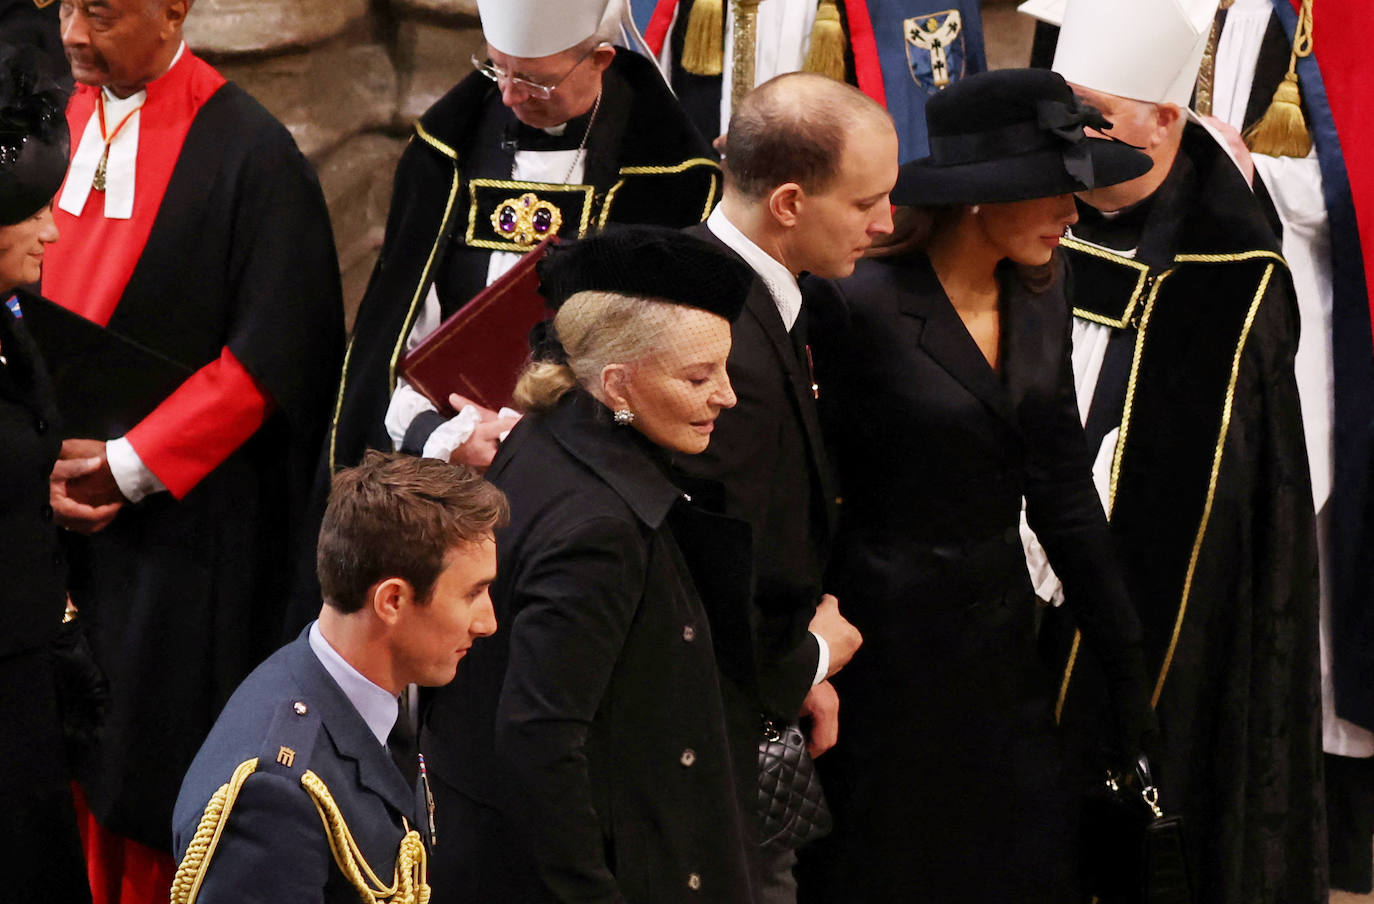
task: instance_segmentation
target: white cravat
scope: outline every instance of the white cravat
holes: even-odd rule
[[[110,142],[106,161],[104,215],[107,219],[131,219],[133,211],[136,187],[135,180],[141,116],[140,110],[148,97],[145,89],[124,98],[115,97],[107,88],[102,88],[105,111],[106,132],[114,131],[128,116],[128,121],[119,129]],[[105,153],[105,141],[101,133],[100,117],[97,112],[90,117],[71,161],[65,185],[58,203],[60,209],[74,216],[81,216],[92,189],[92,183],[101,158]],[[175,65],[185,50],[184,41],[179,47],[171,65]]]

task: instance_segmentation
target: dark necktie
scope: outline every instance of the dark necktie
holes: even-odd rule
[[[408,690],[398,697],[398,711],[396,721],[387,739],[387,748],[393,760],[411,788],[415,786],[418,770],[418,749],[414,727],[411,720],[408,704]]]

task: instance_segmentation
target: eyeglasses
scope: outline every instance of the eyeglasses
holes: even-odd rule
[[[511,75],[491,62],[490,59],[480,61],[474,54],[469,58],[477,72],[496,83],[505,81],[523,90],[532,97],[543,100],[549,99],[560,85],[592,54],[603,45],[599,43],[591,48],[579,58],[567,72],[553,84],[546,84]]]

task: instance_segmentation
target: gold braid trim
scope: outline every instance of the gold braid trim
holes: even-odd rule
[[[231,809],[247,778],[256,770],[259,760],[255,758],[239,764],[229,782],[217,789],[207,805],[201,820],[173,879],[170,897],[171,904],[190,904],[195,900]]]
[[[341,812],[324,782],[312,771],[307,770],[301,777],[301,784],[310,796],[318,811],[336,863],[343,874],[359,893],[362,901],[371,904],[428,904],[431,892],[427,880],[427,853],[419,834],[402,819],[406,832],[399,845],[392,884],[384,885],[366,861],[351,833]]]
[[[1224,402],[1223,413],[1218,433],[1201,522],[1197,530],[1186,573],[1174,629],[1151,699],[1152,708],[1157,707],[1175,654],[1187,610],[1197,564],[1213,507],[1226,439],[1229,429],[1242,360],[1254,321],[1276,266],[1271,263],[1266,270],[1254,295],[1233,355],[1232,366]]]
[[[1268,260],[1272,262],[1266,269],[1250,304],[1233,356],[1232,367],[1224,402],[1221,422],[1202,516],[1197,530],[1184,580],[1176,621],[1161,669],[1151,695],[1151,708],[1157,707],[1175,655],[1188,605],[1197,563],[1212,511],[1226,437],[1232,413],[1241,360],[1254,320],[1277,265],[1288,266],[1282,255],[1265,249],[1245,252],[1208,254],[1204,253],[1179,254],[1174,257],[1175,263],[1232,263],[1253,260]],[[1110,481],[1109,500],[1106,510],[1109,520],[1112,512],[1135,388],[1140,356],[1149,315],[1159,291],[1159,283],[1174,272],[1172,268],[1158,275],[1146,306],[1139,332],[1128,388],[1121,433],[1116,447]],[[1063,709],[1076,661],[1081,632],[1076,631],[1066,664],[1055,709],[1055,724],[1061,723]],[[1075,243],[1082,250],[1093,253],[1092,246]]]
[[[1112,515],[1126,441],[1130,429],[1134,397],[1138,381],[1140,365],[1150,318],[1156,303],[1161,284],[1176,271],[1169,269],[1156,276],[1150,289],[1137,330],[1137,337],[1127,387],[1122,419],[1114,452],[1109,482],[1109,497],[1104,510],[1109,521]],[[1062,723],[1063,710],[1075,667],[1082,637],[1081,630],[1075,630],[1071,649],[1065,666],[1055,707],[1055,724]],[[1148,278],[1141,285],[1149,285]],[[1136,304],[1133,299],[1131,309]]]

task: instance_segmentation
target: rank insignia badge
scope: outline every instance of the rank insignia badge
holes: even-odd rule
[[[959,10],[951,9],[907,18],[903,23],[906,53],[910,72],[914,81],[929,94],[933,95],[964,75],[966,57],[962,17]]]

